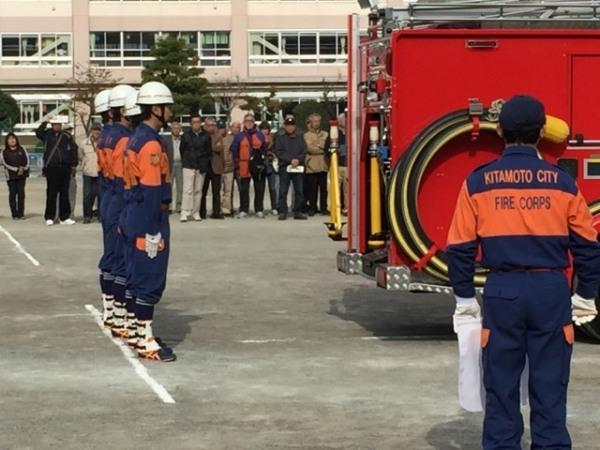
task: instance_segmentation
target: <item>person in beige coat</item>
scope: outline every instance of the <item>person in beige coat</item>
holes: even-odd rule
[[[94,203],[97,201],[98,205],[100,204],[100,191],[98,183],[98,163],[96,149],[96,144],[100,136],[101,128],[101,124],[93,124],[90,135],[78,149],[80,165],[83,176],[83,216],[84,214],[83,224],[89,224],[92,220]]]
[[[328,154],[329,148],[329,137],[327,132],[321,129],[321,123],[322,119],[319,114],[311,114],[308,119],[308,131],[304,134],[307,150],[306,163],[305,161],[306,170],[308,210],[309,216],[314,216],[317,211],[317,198],[319,201],[319,212],[324,215],[329,214],[327,208],[327,176],[329,168]]]
[[[234,211],[233,204],[233,195],[234,173],[235,166],[231,148],[234,138],[241,130],[241,124],[238,122],[233,122],[230,126],[230,131],[223,137],[224,151],[223,149],[224,169],[222,178],[221,205],[223,215],[232,215]]]

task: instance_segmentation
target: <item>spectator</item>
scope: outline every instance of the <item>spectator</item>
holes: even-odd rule
[[[9,204],[13,220],[25,219],[24,213],[25,203],[25,189],[26,179],[29,175],[29,157],[27,151],[21,146],[17,137],[14,133],[8,133],[5,139],[5,147],[0,156],[1,162],[5,169],[7,182],[9,191]]]
[[[327,185],[328,163],[327,154],[329,145],[327,132],[321,129],[321,116],[318,114],[311,114],[308,119],[308,130],[304,135],[307,147],[306,166],[307,180],[308,212],[311,217],[317,212],[317,198],[319,199],[320,213],[323,215],[328,215],[327,204]]]
[[[287,111],[284,115],[284,124],[277,134],[275,140],[280,136],[287,134],[285,124],[285,119],[292,118],[296,124],[295,129],[295,133],[304,140],[304,135],[300,128],[297,125],[297,119],[295,113],[292,111]],[[302,203],[301,208],[302,212],[304,213],[308,212],[306,191],[307,187],[306,176],[306,171],[302,175],[302,186],[303,192],[301,192]],[[295,199],[295,193],[294,196]]]
[[[279,185],[278,162],[277,158],[274,152],[275,148],[274,141],[270,126],[265,120],[259,126],[259,128],[265,137],[266,151],[266,177],[269,190],[271,205],[271,213],[274,215],[278,215],[277,207],[278,208]]]
[[[57,197],[59,202],[59,219],[61,225],[72,225],[76,222],[70,218],[71,210],[68,196],[72,173],[78,165],[77,148],[71,136],[63,131],[60,123],[54,120],[50,130],[46,129],[48,122],[43,121],[36,131],[36,135],[43,143],[45,150],[43,158],[44,163],[43,173],[47,181],[47,194],[45,214],[46,225],[50,226],[55,224]]]
[[[234,211],[233,206],[233,194],[234,172],[235,166],[232,151],[232,145],[235,137],[241,130],[241,124],[235,122],[230,125],[230,132],[224,136],[224,171],[222,179],[222,197],[221,201],[222,209],[222,213],[226,215],[232,215]]]
[[[302,213],[303,199],[302,191],[303,173],[302,168],[304,164],[306,155],[306,144],[304,138],[297,133],[296,123],[294,117],[288,117],[284,122],[284,127],[286,134],[277,136],[275,151],[279,161],[280,192],[279,195],[279,220],[287,220],[288,208],[287,200],[290,183],[294,185],[294,200],[293,205],[294,219],[299,220],[305,220],[307,217]]]
[[[249,210],[249,201],[250,180],[253,180],[255,197],[254,202],[255,212],[258,218],[264,218],[263,207],[266,180],[265,176],[266,162],[265,137],[256,127],[255,119],[252,114],[247,114],[244,118],[244,130],[237,135],[234,140],[232,145],[232,149],[240,185],[240,212],[237,218],[244,218],[248,216]]]
[[[289,111],[284,114],[284,124],[282,128],[278,131],[276,135],[275,140],[280,136],[287,134],[286,128],[285,126],[285,122],[288,118],[292,118],[295,122],[296,120],[296,116],[294,112],[290,111]],[[296,125],[295,129],[295,133],[299,136],[303,137],[303,134],[300,129],[299,130]]]
[[[87,224],[91,223],[93,216],[93,206],[96,201],[100,204],[98,177],[98,163],[96,146],[100,137],[102,126],[96,123],[92,127],[90,137],[85,140],[84,144],[79,147],[78,153],[83,176],[83,223]]]
[[[77,167],[71,173],[71,177],[69,185],[69,202],[71,210],[70,218],[74,220],[75,210],[76,206],[77,190],[77,181],[76,177],[77,173]],[[72,141],[75,145],[75,148],[78,154],[78,147],[75,142],[73,135],[74,130],[72,126],[68,126],[64,128],[64,132],[71,136]],[[59,215],[59,211],[57,208],[56,215],[57,216]]]
[[[210,117],[205,120],[204,128],[211,140],[211,155],[210,164],[208,170],[208,174],[205,180],[202,195],[202,200],[200,210],[201,217],[206,218],[206,197],[208,190],[208,185],[212,186],[212,201],[213,205],[211,218],[216,219],[223,219],[224,217],[221,212],[221,199],[220,195],[221,179],[224,169],[223,138],[217,127],[217,122],[214,117]]]
[[[349,207],[348,184],[347,159],[346,132],[346,115],[341,113],[338,117],[338,126],[339,130],[338,145],[339,178],[339,183],[341,187],[343,205],[342,214],[346,217]]]
[[[197,114],[193,114],[190,119],[191,125],[191,129],[184,133],[180,147],[182,160],[183,184],[183,196],[182,203],[181,222],[186,222],[190,216],[197,221],[201,220],[200,214],[201,192],[205,177],[209,167],[212,150],[209,136],[202,129],[201,117]]]
[[[162,138],[164,143],[169,163],[172,186],[174,183],[176,187],[176,194],[175,211],[179,214],[181,214],[183,186],[183,171],[181,153],[181,124],[177,121],[171,122],[171,133],[169,136]]]

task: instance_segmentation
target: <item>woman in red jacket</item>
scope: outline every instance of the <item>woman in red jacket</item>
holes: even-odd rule
[[[5,143],[5,147],[0,156],[2,165],[4,166],[9,190],[9,204],[11,211],[13,220],[24,219],[25,186],[27,178],[29,174],[29,159],[27,151],[21,146],[17,137],[13,132],[6,135]]]

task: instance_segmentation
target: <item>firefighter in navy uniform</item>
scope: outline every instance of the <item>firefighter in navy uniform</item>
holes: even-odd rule
[[[148,82],[140,88],[137,101],[142,110],[142,122],[137,127],[129,142],[125,157],[123,172],[127,201],[124,228],[127,239],[127,275],[134,302],[135,318],[137,322],[137,345],[139,358],[165,362],[175,361],[177,355],[158,338],[154,336],[152,325],[155,305],[160,301],[166,285],[170,243],[169,211],[171,200],[171,188],[168,159],[158,132],[172,117],[173,97],[167,86],[158,82]]]
[[[114,277],[113,288],[114,303],[113,308],[113,323],[111,329],[113,336],[126,339],[128,335],[126,319],[126,281],[125,258],[125,248],[119,227],[121,215],[125,206],[124,195],[123,170],[123,159],[132,130],[132,121],[126,116],[126,99],[137,91],[129,85],[117,85],[110,93],[109,102],[112,114],[113,126],[112,140],[109,139],[106,146],[110,148],[110,157],[109,164],[112,178],[112,194],[110,202],[106,210],[106,222],[109,230],[112,247],[111,273]]]
[[[102,203],[109,184],[106,177],[108,173],[104,149],[107,136],[111,133],[112,125],[112,117],[110,109],[109,100],[111,89],[106,89],[97,94],[94,101],[95,114],[101,114],[103,126],[98,142],[96,144],[96,151],[98,163],[98,176],[100,193],[98,203],[99,216],[102,223],[103,243],[103,252],[99,264],[100,273],[99,277],[103,303],[103,320],[104,324],[107,328],[111,328],[113,324],[113,307],[114,303],[113,290],[114,277],[111,272],[110,251],[110,245],[109,241],[110,233],[102,214],[102,209],[107,207],[108,203]]]
[[[506,147],[501,158],[472,172],[462,186],[449,233],[447,252],[450,279],[456,298],[456,315],[481,316],[473,283],[476,256],[481,246],[481,265],[490,270],[484,289],[482,335],[484,383],[486,392],[485,413],[482,442],[484,450],[521,448],[523,421],[520,411],[520,378],[527,358],[529,363],[532,449],[571,449],[571,441],[566,424],[567,389],[574,336],[573,321],[578,325],[591,321],[597,314],[594,300],[600,283],[600,248],[587,204],[573,179],[566,173],[541,159],[536,147],[545,124],[544,106],[537,100],[528,96],[515,96],[504,105],[500,117],[499,134],[505,139]],[[578,283],[573,295],[564,271],[570,266],[569,251],[572,255]]]

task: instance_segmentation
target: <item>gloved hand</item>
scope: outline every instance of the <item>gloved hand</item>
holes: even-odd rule
[[[481,310],[476,298],[464,298],[456,296],[456,308],[454,314],[456,316],[470,316],[474,318],[478,318],[481,317]]]
[[[156,257],[158,252],[159,245],[161,241],[162,237],[160,232],[154,235],[146,234],[145,237],[145,246],[146,252],[149,258],[152,259]]]
[[[572,320],[577,326],[581,326],[583,324],[588,323],[595,319],[598,313],[595,303],[595,299],[585,299],[575,293],[571,298],[572,304]]]

